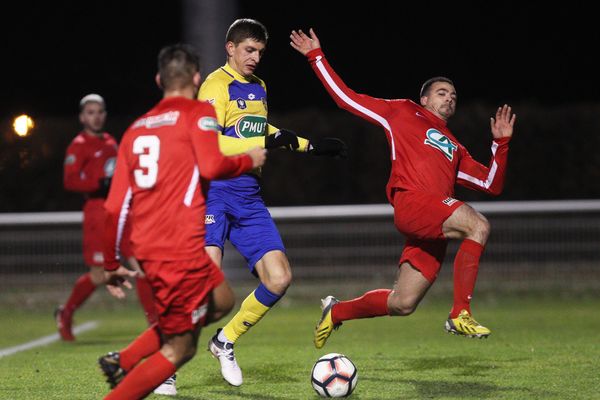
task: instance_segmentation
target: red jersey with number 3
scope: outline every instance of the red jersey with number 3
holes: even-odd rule
[[[128,212],[133,216],[131,238],[134,256],[141,260],[187,260],[199,257],[204,247],[205,192],[210,179],[221,179],[235,176],[252,169],[252,159],[247,155],[226,158],[219,150],[217,133],[218,127],[213,107],[207,103],[180,97],[168,97],[159,102],[154,108],[133,123],[125,133],[119,147],[116,168],[109,195],[105,204],[107,219],[105,235],[105,268],[112,271],[118,267],[116,250]]]
[[[483,165],[473,159],[465,147],[461,145],[447,127],[446,122],[416,103],[405,99],[391,100],[375,98],[357,93],[348,88],[327,62],[321,49],[315,49],[307,54],[311,66],[338,106],[385,129],[391,152],[392,169],[387,188],[389,201],[394,188],[419,191],[438,195],[453,196],[455,183],[469,188],[495,195],[499,194],[503,187],[507,162],[509,138],[494,139],[491,147],[492,158],[488,166]]]

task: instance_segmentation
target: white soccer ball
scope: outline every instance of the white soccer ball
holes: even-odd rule
[[[342,354],[334,353],[329,353],[318,359],[312,369],[311,378],[311,382],[314,389],[321,397],[336,398],[349,396],[354,390],[357,384],[358,373],[356,368],[350,359]]]

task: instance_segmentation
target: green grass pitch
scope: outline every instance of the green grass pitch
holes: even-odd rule
[[[449,303],[436,300],[424,303],[412,316],[401,318],[390,317],[348,322],[332,335],[324,349],[316,350],[312,345],[312,329],[319,316],[318,301],[313,304],[290,302],[278,305],[266,318],[239,341],[235,351],[244,374],[244,384],[239,388],[230,387],[221,378],[217,362],[205,350],[207,341],[218,325],[210,326],[203,331],[197,356],[178,373],[178,399],[216,400],[221,399],[245,400],[318,399],[309,382],[311,366],[323,353],[338,352],[347,355],[358,366],[358,385],[351,399],[600,399],[600,298],[560,299],[544,296],[539,298],[500,298],[477,301],[475,312],[476,319],[493,330],[490,339],[471,339],[449,335],[443,331],[443,323],[447,315]],[[90,305],[78,312],[76,323],[98,320],[99,328],[81,334],[75,343],[56,343],[0,358],[0,399],[48,400],[53,399],[99,399],[109,391],[96,365],[97,356],[123,347],[144,328],[145,323],[139,309],[130,301],[118,306]],[[0,309],[0,349],[23,343],[55,332],[50,310],[27,311]]]

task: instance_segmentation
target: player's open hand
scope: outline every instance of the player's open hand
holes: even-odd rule
[[[305,34],[302,30],[297,30],[299,31],[292,30],[290,37],[291,40],[290,45],[295,49],[304,55],[305,55],[310,51],[321,47],[319,39],[311,27],[309,33],[310,37]]]
[[[105,271],[106,287],[109,293],[113,296],[119,299],[124,299],[126,295],[123,287],[130,289],[133,287],[131,283],[127,278],[134,278],[138,276],[138,272],[129,270],[123,266],[119,266],[116,270],[112,271]]]
[[[516,114],[513,114],[511,107],[505,104],[504,106],[498,108],[495,118],[493,117],[490,118],[491,129],[493,136],[493,138],[497,139],[505,137],[512,137],[514,124],[516,119]]]

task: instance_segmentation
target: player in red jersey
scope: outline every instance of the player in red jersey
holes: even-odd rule
[[[471,316],[470,303],[475,284],[480,258],[489,235],[490,226],[485,217],[465,203],[453,198],[455,183],[497,196],[503,188],[509,145],[516,117],[507,104],[499,108],[490,122],[493,139],[492,146],[492,159],[487,167],[474,160],[445,125],[455,112],[457,97],[453,81],[443,77],[430,78],[421,88],[419,105],[407,99],[392,100],[380,99],[357,93],[348,88],[327,62],[316,35],[311,28],[310,37],[301,31],[291,33],[291,46],[307,57],[314,71],[339,107],[384,128],[390,145],[392,166],[387,189],[388,198],[394,209],[394,221],[397,229],[407,237],[393,289],[373,290],[356,299],[341,302],[330,295],[322,301],[322,316],[315,330],[314,346],[321,348],[333,330],[347,320],[388,315],[406,316],[412,313],[436,278],[445,254],[448,239],[463,239],[454,262],[454,303],[445,325],[447,332],[474,337],[486,337],[491,333],[489,329],[481,325]]]
[[[66,303],[54,311],[57,325],[61,338],[67,342],[75,339],[72,330],[72,318],[74,313],[92,294],[98,286],[104,284],[103,252],[104,203],[114,170],[117,152],[117,142],[111,135],[103,131],[106,118],[105,100],[98,94],[88,94],[81,99],[79,119],[84,129],[73,140],[67,149],[64,165],[64,186],[66,190],[82,193],[85,199],[83,210],[83,247],[84,261],[90,271],[78,278]],[[152,298],[142,295],[147,292],[148,285],[143,277],[137,279],[137,287],[142,305],[150,322],[154,318]],[[126,255],[130,254],[128,241],[124,241],[121,250]]]
[[[208,103],[194,100],[200,85],[199,60],[187,44],[164,47],[159,54],[159,71],[156,77],[157,84],[164,90],[164,97],[155,107],[134,122],[125,133],[119,151],[112,186],[106,203],[105,266],[108,284],[112,294],[122,298],[124,294],[121,287],[133,273],[120,266],[115,252],[128,214],[133,216],[131,238],[134,256],[138,260],[152,287],[159,318],[158,323],[144,332],[120,353],[109,353],[99,359],[100,366],[113,389],[105,399],[142,399],[195,355],[200,329],[206,319],[210,292],[225,279],[221,271],[211,260],[204,249],[205,194],[211,179],[233,177],[262,165],[265,159],[265,150],[255,148],[240,156],[227,157],[220,153],[217,136],[218,126],[213,107]]]

